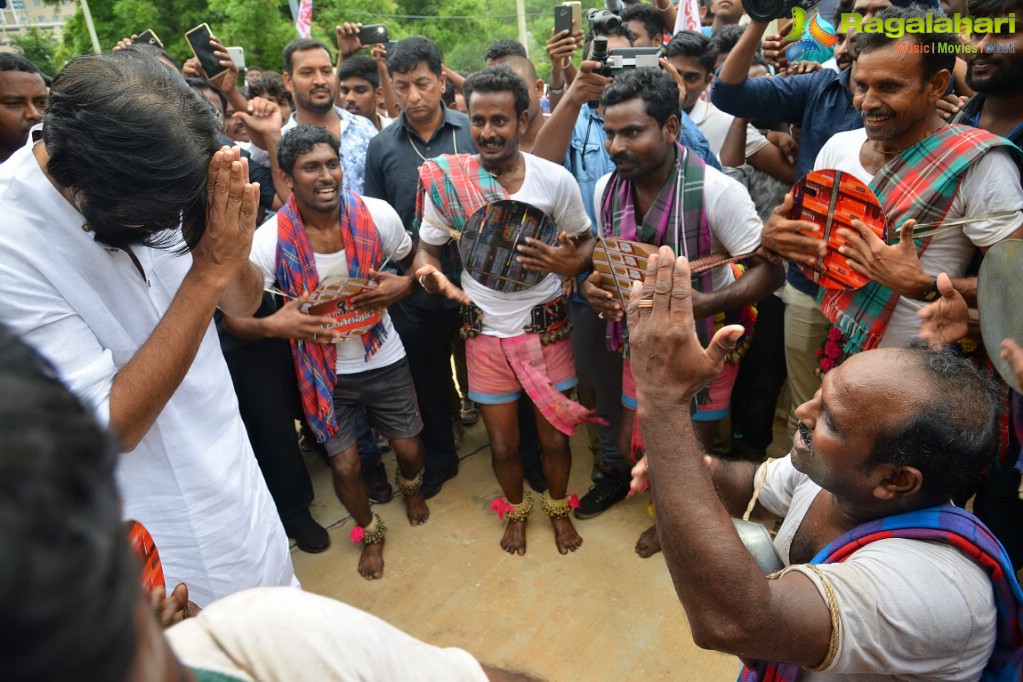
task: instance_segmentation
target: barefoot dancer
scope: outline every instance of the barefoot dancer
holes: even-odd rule
[[[525,389],[535,405],[543,468],[549,485],[541,504],[553,523],[557,548],[563,554],[578,548],[582,541],[569,519],[570,505],[566,494],[571,461],[568,437],[588,413],[561,394],[576,384],[559,277],[549,274],[533,287],[508,293],[487,288],[467,274],[461,279],[464,292],[441,270],[451,229],[461,230],[468,216],[495,200],[512,199],[529,203],[551,216],[562,232],[560,247],[550,247],[530,239],[517,248],[520,262],[528,269],[570,277],[580,273],[589,247],[576,248],[567,235],[589,235],[589,225],[575,181],[562,167],[519,151],[519,141],[526,124],[529,97],[525,82],[507,67],[492,67],[470,77],[464,84],[472,131],[479,155],[444,155],[421,166],[421,205],[420,247],[415,260],[417,278],[426,291],[461,301],[472,323],[468,325],[467,354],[470,398],[479,404],[491,446],[494,470],[506,499],[495,501],[494,509],[509,521],[500,545],[510,554],[526,553],[526,519],[533,508],[532,494],[523,492],[523,468],[518,452],[517,400]]]
[[[323,128],[302,124],[284,136],[278,146],[279,170],[292,191],[286,206],[267,224],[257,230],[250,258],[260,269],[268,286],[274,282],[292,299],[272,316],[248,320],[252,336],[278,336],[291,339],[305,413],[318,441],[324,444],[329,455],[335,493],[357,522],[351,540],[364,544],[358,570],[365,579],[379,579],[383,572],[382,548],[386,529],[379,516],[370,512],[366,486],[361,478],[354,419],[356,405],[364,403],[370,421],[379,433],[389,438],[398,462],[397,482],[405,497],[409,523],[414,526],[424,523],[430,515],[422,492],[424,452],[418,434],[423,429],[404,349],[384,309],[412,291],[412,278],[377,271],[386,257],[406,267],[412,263],[411,242],[394,210],[384,202],[342,190],[342,173],[338,158],[339,141]],[[362,337],[341,338],[324,327],[330,319],[299,312],[306,293],[315,289],[323,272],[375,280],[377,287],[352,299],[355,308],[381,311],[380,320]]]

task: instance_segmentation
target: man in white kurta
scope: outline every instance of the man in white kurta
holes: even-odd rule
[[[137,449],[120,457],[117,474],[124,501],[124,517],[139,520],[151,531],[160,553],[168,583],[187,582],[192,600],[201,605],[241,589],[259,585],[288,585],[294,580],[287,540],[246,436],[229,375],[211,321],[190,370]],[[46,178],[27,146],[0,167],[0,211],[6,224],[0,235],[0,319],[54,363],[64,380],[81,399],[94,406],[103,424],[109,419],[109,397],[114,375],[132,358],[161,319],[192,263],[190,255],[133,246],[139,268],[126,251],[103,247],[84,227],[85,220]]]
[[[187,582],[192,600],[201,605],[247,587],[296,584],[286,538],[249,444],[212,322],[207,323],[193,363],[187,368],[175,366],[172,357],[146,356],[150,377],[184,372],[184,377],[147,431],[144,412],[119,426],[136,430],[138,445],[121,455],[116,474],[124,501],[124,517],[139,520],[150,530],[160,553],[168,585]],[[118,374],[150,339],[193,266],[192,255],[139,246],[119,250],[97,242],[83,215],[43,172],[46,156],[42,141],[19,150],[0,167],[0,320],[54,363],[62,380],[108,424],[112,421],[111,396]],[[153,401],[138,388],[118,404],[120,414]],[[130,57],[97,56],[86,59],[115,60]]]

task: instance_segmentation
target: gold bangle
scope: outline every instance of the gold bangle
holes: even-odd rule
[[[658,11],[663,12],[661,13],[666,12],[673,8],[673,4],[669,1],[668,6],[663,8],[658,5],[656,5]]]

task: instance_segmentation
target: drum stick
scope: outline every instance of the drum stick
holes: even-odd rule
[[[273,294],[278,295],[284,298],[293,300],[299,297],[292,296],[275,287],[270,286],[268,287],[264,287],[263,291]]]
[[[610,276],[615,286],[615,290],[618,296],[619,302],[623,311],[626,309],[626,303],[612,266]],[[611,256],[603,236],[598,233],[597,238],[607,260],[609,266],[611,266],[612,262]]]
[[[950,220],[916,224],[913,229],[913,237],[930,236],[957,227],[974,222],[978,222],[988,220],[995,220],[1009,218],[1019,214],[1020,210],[1015,210],[988,214],[977,216],[972,216]]]

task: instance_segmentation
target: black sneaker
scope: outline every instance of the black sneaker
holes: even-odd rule
[[[425,473],[423,485],[421,489],[421,493],[425,499],[430,499],[437,495],[441,490],[444,483],[459,474],[457,464],[455,467],[441,474],[435,474],[428,470]]]
[[[382,462],[377,461],[375,465],[363,466],[360,473],[362,479],[367,489],[369,503],[382,504],[391,500],[393,496],[393,489],[387,477],[386,471]]]
[[[319,553],[325,551],[330,545],[330,537],[326,530],[315,521],[307,511],[290,521],[285,527],[287,535],[295,540],[298,548],[303,552],[312,553]]]
[[[600,481],[593,485],[590,489],[580,500],[579,506],[573,512],[575,517],[579,519],[588,519],[599,515],[627,496],[630,488],[630,477],[618,474],[605,475]]]

